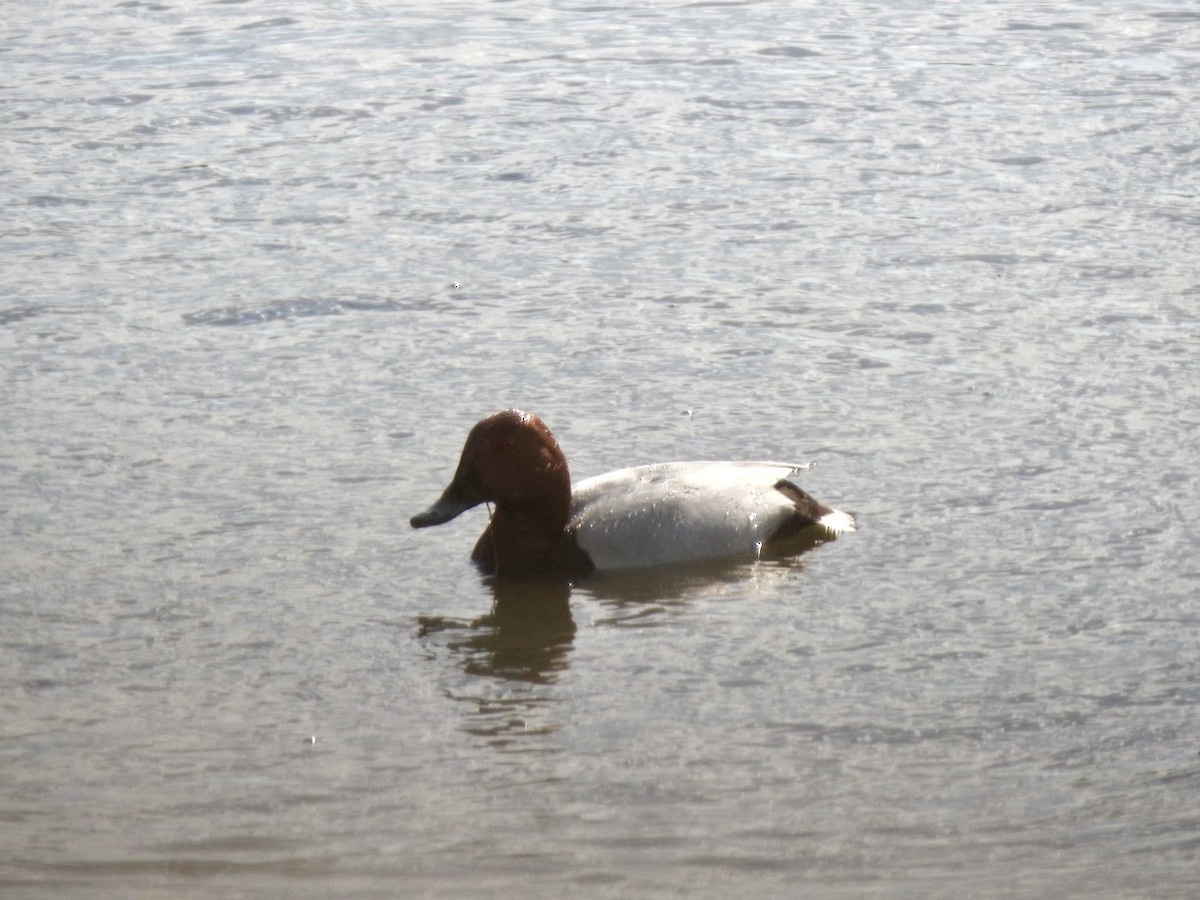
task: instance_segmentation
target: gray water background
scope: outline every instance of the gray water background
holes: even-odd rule
[[[1200,314],[1200,14],[1192,2],[955,3],[301,3],[4,3],[0,77],[0,889],[6,897],[670,897],[1194,897],[1200,889],[1200,496]],[[577,478],[652,460],[729,457],[810,460],[803,486],[860,518],[861,531],[796,559],[592,579],[565,591],[489,586],[467,562],[485,512],[418,534],[406,522],[441,491],[473,421],[509,404],[537,411],[557,434]]]

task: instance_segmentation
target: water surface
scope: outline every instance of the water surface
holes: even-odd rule
[[[22,10],[3,43],[0,292],[0,767],[0,883],[6,896],[571,896],[1192,897],[1200,887],[1200,580],[1198,228],[1200,17],[1188,3],[841,3],[514,4],[466,1],[450,4],[56,4]],[[802,486],[860,518],[861,531],[801,557],[589,579],[569,589],[488,583],[467,561],[485,512],[421,533],[406,525],[446,484],[469,426],[510,404],[537,411],[557,434],[577,478],[648,461],[741,457],[814,462]]]

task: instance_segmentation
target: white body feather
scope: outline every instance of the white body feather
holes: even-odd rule
[[[576,482],[573,488],[570,530],[598,569],[651,566],[720,557],[758,554],[764,543],[796,513],[794,501],[775,486],[807,466],[787,463],[706,461],[656,464],[624,469]],[[833,510],[819,521],[830,537],[855,528],[852,516]]]

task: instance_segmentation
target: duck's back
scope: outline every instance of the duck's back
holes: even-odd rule
[[[854,528],[852,518],[815,501],[787,479],[805,466],[776,462],[744,461],[705,461],[655,464],[620,470],[575,483],[570,529],[598,569],[654,566],[704,559],[756,554],[772,540],[789,537],[811,525],[828,537]]]

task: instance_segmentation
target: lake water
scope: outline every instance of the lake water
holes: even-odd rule
[[[1200,18],[1193,1],[1025,2],[372,3],[9,3],[0,76],[0,891],[7,897],[1029,897],[1196,897],[1200,887]],[[800,480],[819,499],[857,514],[862,530],[796,559],[592,578],[567,589],[489,584],[467,560],[486,511],[419,533],[407,525],[445,486],[471,424],[507,405],[536,411],[556,433],[577,478],[648,461],[776,457],[815,464]]]

